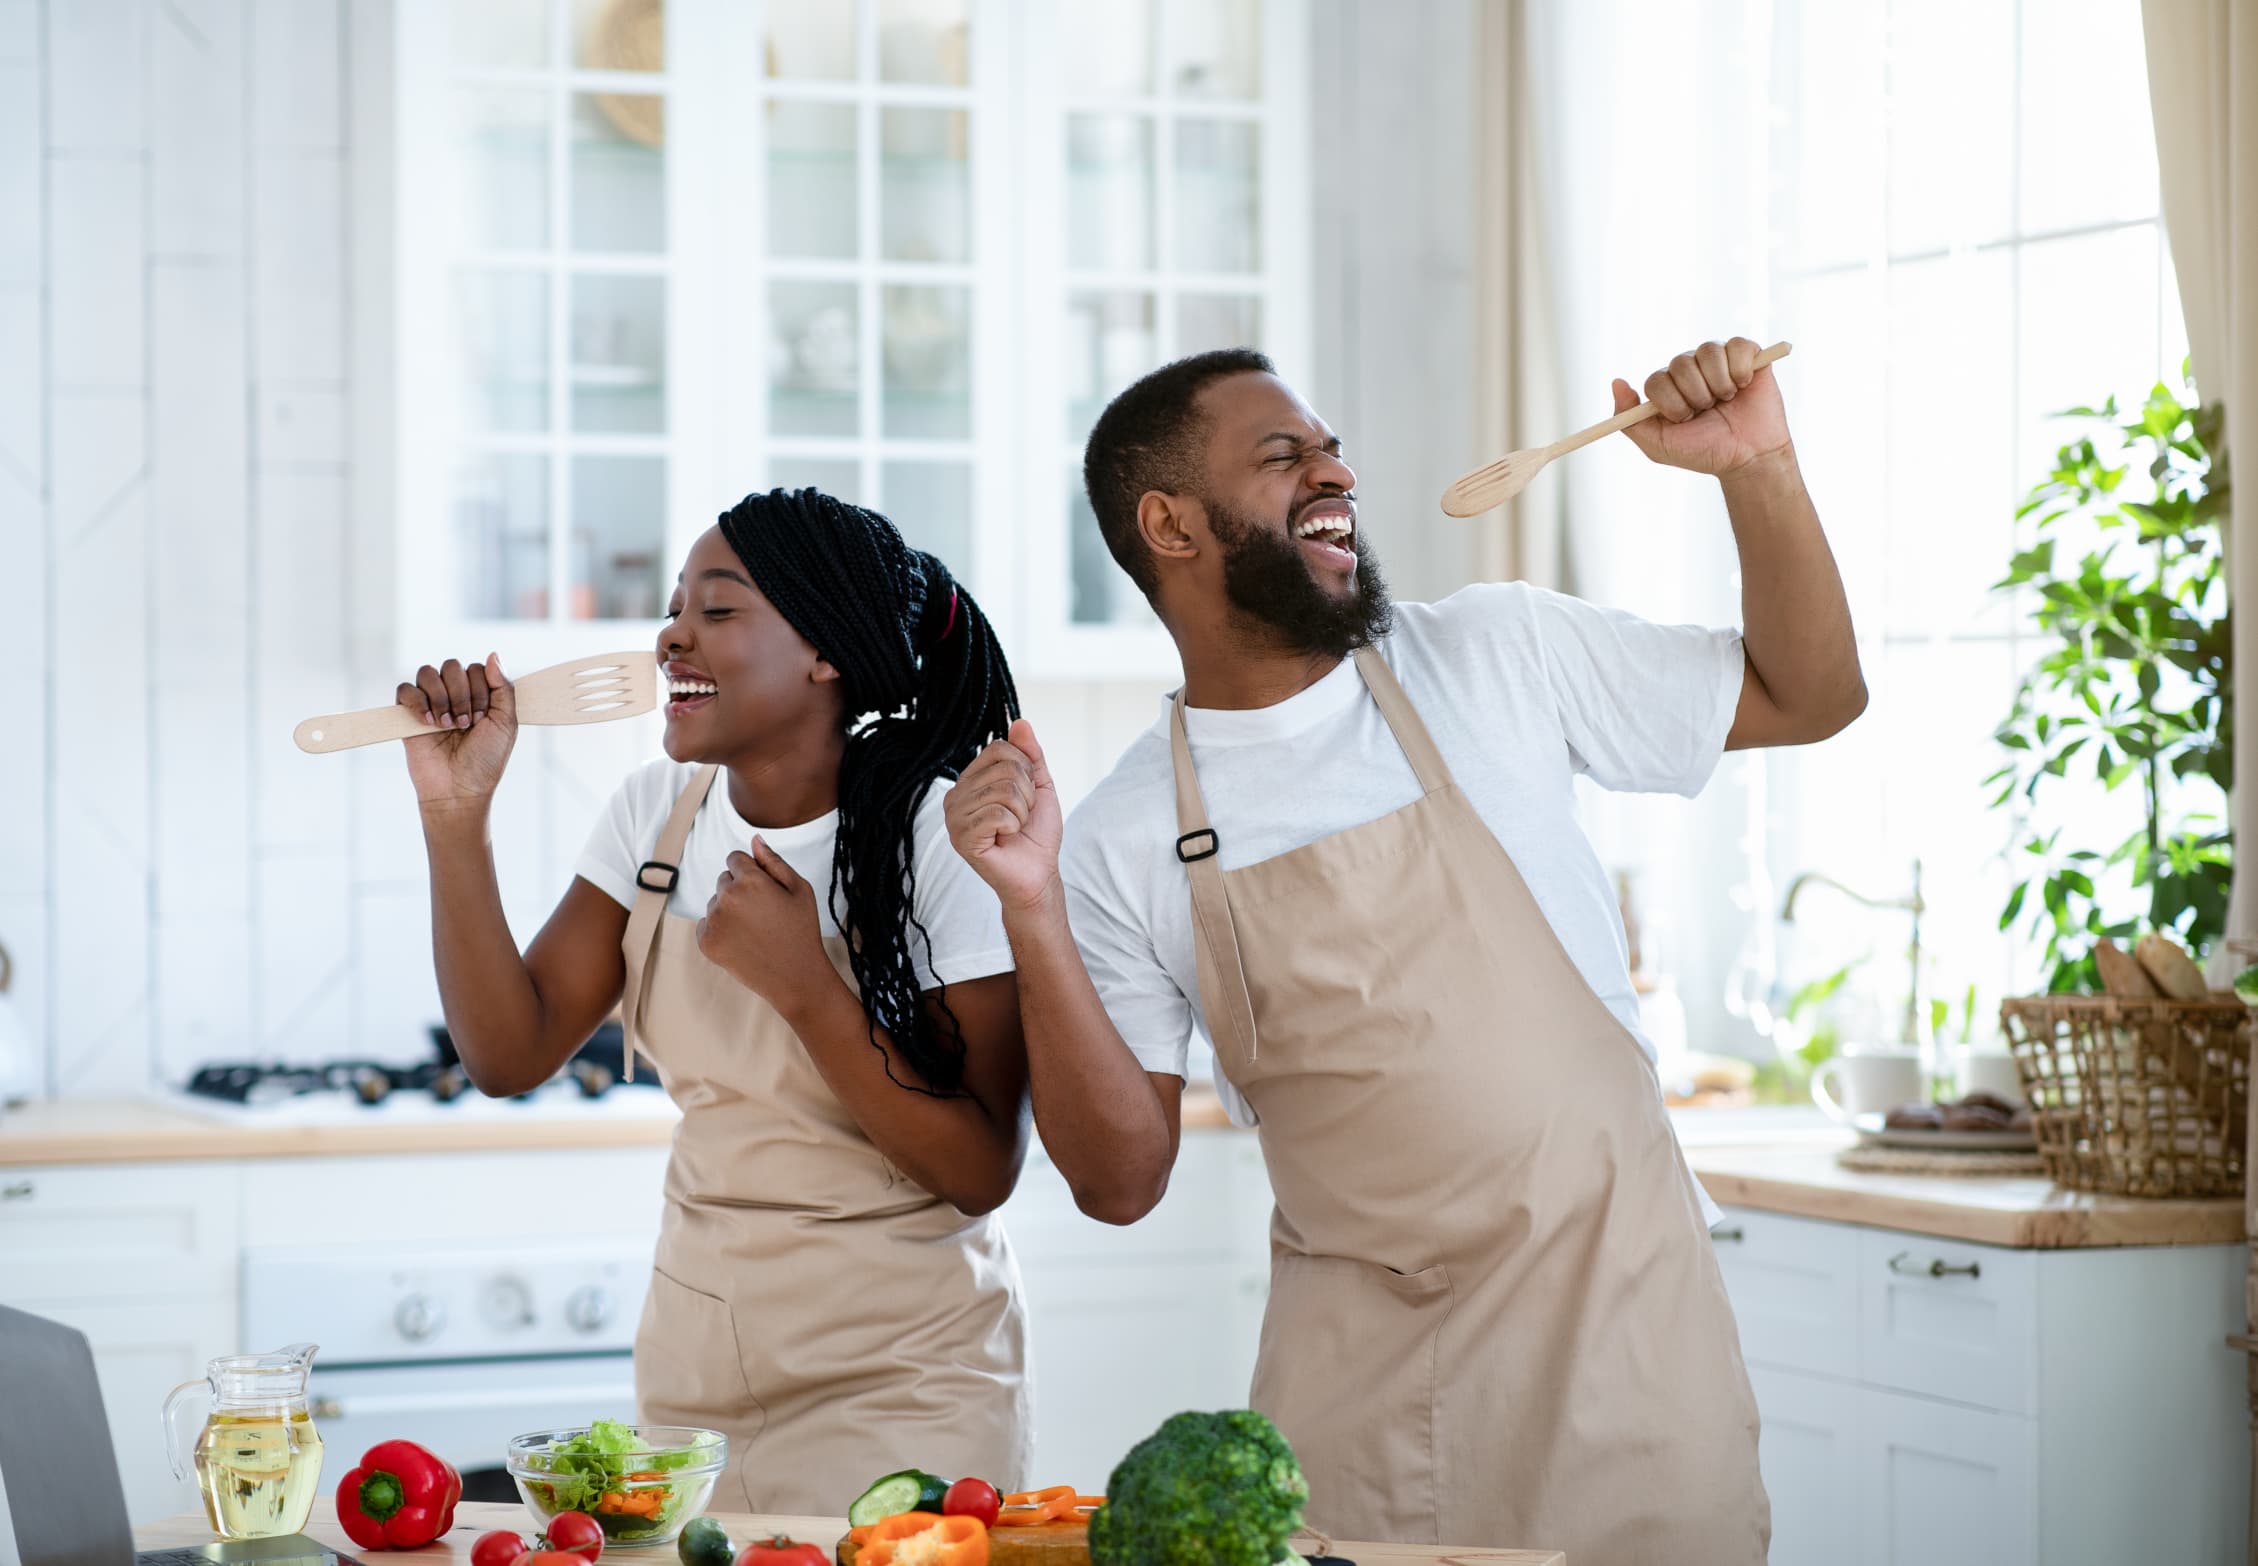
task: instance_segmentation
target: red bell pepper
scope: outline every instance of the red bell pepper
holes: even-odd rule
[[[459,1472],[449,1463],[414,1442],[395,1440],[380,1443],[366,1451],[359,1465],[345,1475],[337,1489],[336,1509],[340,1526],[354,1544],[364,1549],[413,1549],[433,1542],[451,1529],[463,1488]]]

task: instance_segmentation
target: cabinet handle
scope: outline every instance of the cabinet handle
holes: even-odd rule
[[[1745,1228],[1738,1225],[1717,1228],[1709,1232],[1713,1243],[1736,1243],[1745,1241]]]
[[[1980,1278],[1980,1263],[1972,1261],[1962,1265],[1949,1265],[1941,1258],[1933,1258],[1925,1262],[1912,1261],[1910,1252],[1900,1252],[1889,1259],[1888,1266],[1892,1272],[1902,1275],[1940,1278],[1952,1275],[1964,1275],[1971,1278]]]
[[[0,1200],[28,1200],[36,1193],[33,1181],[25,1180],[0,1187]]]

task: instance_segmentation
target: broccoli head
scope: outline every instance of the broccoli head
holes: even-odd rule
[[[1270,1566],[1296,1559],[1288,1541],[1300,1525],[1309,1487],[1289,1443],[1266,1417],[1248,1409],[1212,1413],[1188,1412],[1175,1415],[1128,1453],[1110,1475],[1106,1504],[1089,1519],[1088,1543],[1093,1566]]]

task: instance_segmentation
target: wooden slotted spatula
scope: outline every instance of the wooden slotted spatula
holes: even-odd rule
[[[1545,446],[1517,451],[1459,478],[1444,492],[1440,509],[1452,517],[1471,517],[1488,510],[1517,495],[1549,462],[1606,436],[1628,428],[1654,416],[1658,410],[1653,402],[1643,402],[1609,419]],[[1783,341],[1762,350],[1754,364],[1759,369],[1789,355],[1792,345]]]
[[[648,713],[657,706],[657,661],[655,651],[645,650],[597,655],[554,665],[514,680],[519,724],[560,725],[610,721]],[[298,747],[310,753],[326,753],[385,741],[453,731],[428,726],[404,706],[397,704],[311,718],[298,725],[293,734]]]

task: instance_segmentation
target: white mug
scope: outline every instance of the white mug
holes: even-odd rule
[[[2012,1053],[2008,1051],[1962,1047],[1951,1052],[1957,1089],[1962,1096],[1978,1091],[1989,1093],[2012,1105],[2022,1105],[2025,1101],[2023,1084]]]
[[[1834,1056],[1821,1064],[1813,1074],[1810,1090],[1815,1103],[1837,1123],[1849,1123],[1855,1116],[1871,1112],[1884,1112],[1903,1104],[1923,1101],[1921,1061],[1917,1052],[1878,1051]]]

